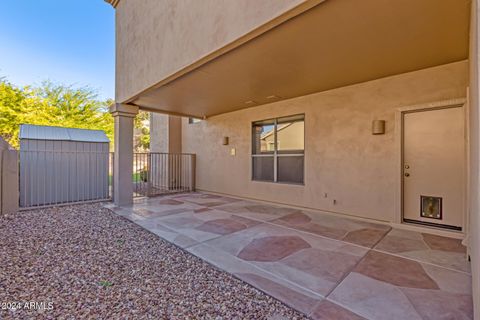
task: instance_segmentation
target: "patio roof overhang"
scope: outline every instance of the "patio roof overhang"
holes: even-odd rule
[[[113,6],[115,9],[116,7],[120,1],[121,0],[103,0]]]
[[[145,110],[202,118],[353,84],[467,59],[469,50],[470,0],[407,0],[397,1],[375,0],[328,0],[308,10],[239,46],[199,65],[194,68],[187,68],[126,101]]]

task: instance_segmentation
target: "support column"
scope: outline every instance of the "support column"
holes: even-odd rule
[[[469,144],[470,148],[469,157],[469,230],[469,251],[471,259],[472,273],[472,282],[474,313],[474,320],[480,320],[480,200],[479,196],[480,192],[480,169],[479,165],[480,157],[480,75],[480,66],[479,62],[480,58],[479,40],[480,34],[479,16],[480,12],[480,0],[473,0],[471,10],[470,37],[470,55],[469,59],[470,67],[469,100]]]
[[[110,111],[114,118],[114,135],[115,139],[114,144],[114,166],[113,189],[113,198],[115,205],[119,206],[133,204],[133,184],[132,180],[133,170],[133,142],[134,118],[138,112],[138,107],[124,104],[115,104],[110,107]]]

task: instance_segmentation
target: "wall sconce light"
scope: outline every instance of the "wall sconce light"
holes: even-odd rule
[[[385,120],[373,120],[372,123],[372,134],[374,135],[378,135],[385,134]]]
[[[222,145],[223,144],[224,145],[228,145],[229,143],[229,138],[230,137],[227,136],[223,137]]]

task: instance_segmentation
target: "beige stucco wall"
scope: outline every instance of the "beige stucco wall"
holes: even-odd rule
[[[395,221],[396,181],[398,175],[394,121],[396,109],[405,106],[454,98],[465,97],[468,78],[468,63],[464,61],[351,86],[216,116],[196,124],[189,124],[183,120],[183,151],[197,153],[197,189],[326,210],[386,221]],[[251,122],[276,117],[291,115],[305,112],[305,186],[259,182],[251,181]],[[375,119],[387,120],[386,135],[371,135],[371,122]],[[230,146],[222,145],[222,136],[230,136]],[[236,156],[230,155],[230,148],[236,148]]]
[[[295,7],[305,2],[320,2],[316,0],[198,0],[124,0],[119,2],[116,11],[116,102],[123,102],[134,95],[214,51],[228,44]]]
[[[168,152],[168,115],[155,113],[150,113],[150,152]]]
[[[14,150],[0,137],[0,215],[12,214],[18,211],[19,201],[19,188],[18,184],[19,180],[18,167],[18,151]]]
[[[182,153],[182,126],[180,117],[156,113],[151,113],[150,120],[150,152],[173,153]]]

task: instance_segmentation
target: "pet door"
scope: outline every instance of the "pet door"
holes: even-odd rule
[[[441,219],[442,219],[442,198],[440,197],[425,196],[421,196],[421,206],[420,215],[422,218]]]

